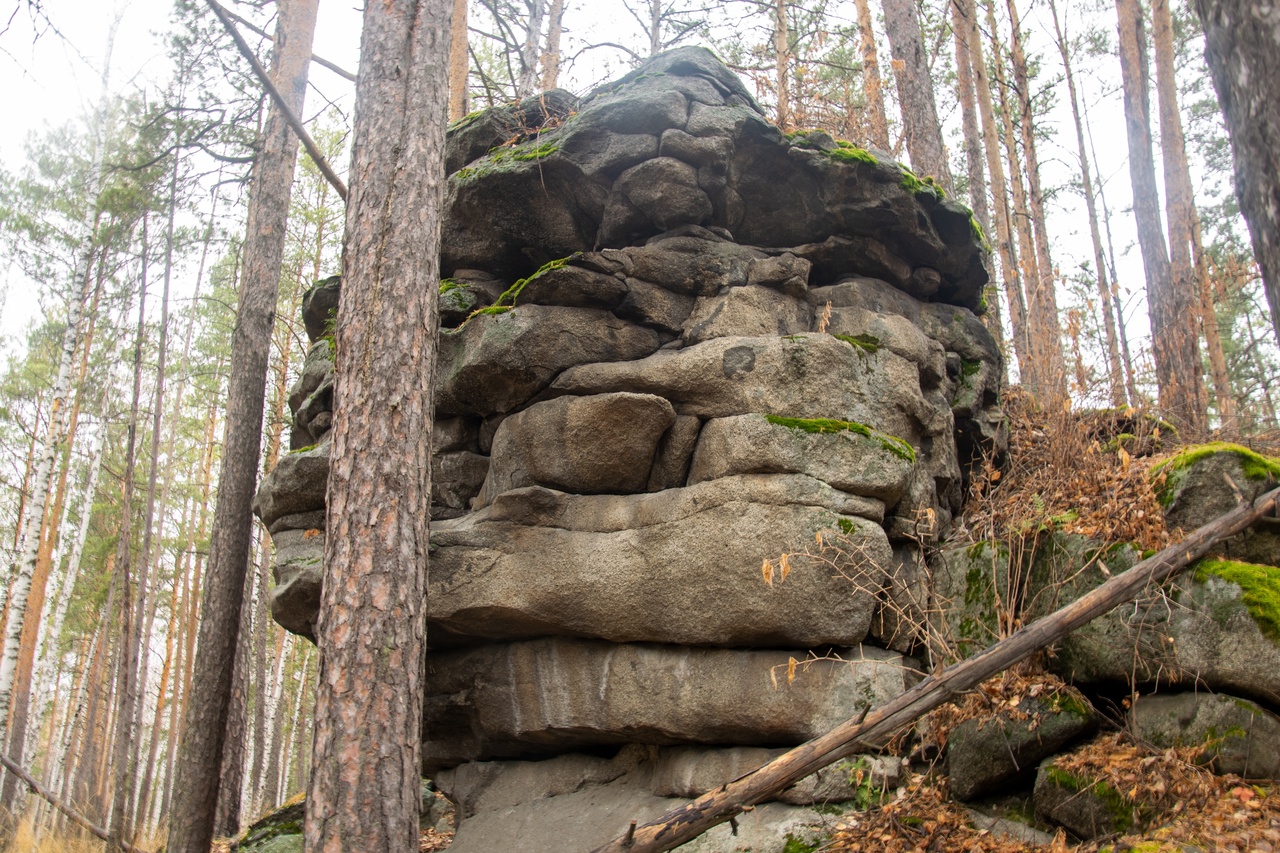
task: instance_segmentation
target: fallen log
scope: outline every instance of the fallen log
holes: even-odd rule
[[[1280,498],[1280,489],[1272,490],[1251,503],[1244,503],[1176,543],[1109,580],[1063,608],[1024,627],[976,655],[933,674],[903,694],[877,708],[866,710],[825,734],[807,742],[736,780],[638,827],[633,822],[626,832],[591,853],[663,853],[687,842],[778,793],[803,778],[863,748],[863,744],[885,738],[953,698],[1019,662],[1121,604],[1131,601],[1149,584],[1164,581],[1207,554],[1216,543],[1247,528],[1262,517],[1276,511]]]
[[[51,791],[42,785],[6,754],[0,752],[0,763],[28,786],[31,790],[44,799],[74,822],[101,840],[106,841],[113,847],[128,853],[146,853],[146,851],[113,837],[108,830],[96,824],[78,812]]]

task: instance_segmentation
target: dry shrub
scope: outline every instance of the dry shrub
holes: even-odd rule
[[[963,522],[969,540],[1007,542],[1026,539],[1048,530],[1082,534],[1108,542],[1133,542],[1143,549],[1161,549],[1170,543],[1146,457],[1158,453],[1175,439],[1168,426],[1153,417],[1132,409],[1098,412],[1042,411],[1030,396],[1015,388],[1007,393],[1004,404],[1010,427],[1010,443],[1004,466],[998,467],[990,458],[974,472]]]

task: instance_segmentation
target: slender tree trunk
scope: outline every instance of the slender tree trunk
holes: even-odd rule
[[[1166,214],[1168,229],[1174,304],[1170,308],[1184,318],[1198,315],[1201,320],[1210,358],[1220,416],[1225,424],[1234,415],[1234,401],[1231,393],[1211,295],[1208,299],[1207,267],[1200,262],[1197,240],[1192,236],[1197,227],[1193,193],[1178,102],[1175,68],[1173,23],[1168,0],[1154,0],[1151,7],[1160,129],[1160,139],[1166,191]],[[1185,320],[1175,326],[1179,339],[1170,345],[1182,350],[1195,345],[1194,330]],[[1203,411],[1206,405],[1202,373],[1183,378],[1195,393],[1197,411]],[[1199,365],[1199,350],[1196,346],[1194,355]]]
[[[200,654],[187,700],[181,750],[175,772],[168,850],[172,853],[207,853],[212,836],[218,792],[218,774],[210,770],[221,766],[226,710],[230,692],[246,570],[252,539],[252,502],[258,469],[266,372],[298,140],[273,102],[269,113],[251,191],[243,282],[233,338],[226,428],[208,576],[204,591],[199,633]],[[277,86],[294,115],[302,113],[318,0],[283,0],[278,5],[279,17],[272,69]]]
[[[1056,42],[1063,64],[1076,133],[1077,149],[1081,166],[1082,189],[1086,205],[1094,256],[1100,312],[1103,318],[1106,348],[1108,381],[1112,406],[1124,406],[1127,401],[1124,385],[1115,318],[1111,306],[1111,296],[1098,220],[1089,159],[1086,151],[1084,133],[1070,54],[1064,30],[1060,23],[1056,3],[1049,2],[1055,28]]]
[[[890,43],[906,142],[913,169],[922,176],[930,176],[950,194],[953,190],[953,183],[942,137],[932,85],[932,77],[928,67],[915,0],[883,0],[886,30]]]
[[[1060,322],[1054,282],[1055,274],[1050,254],[1044,209],[1030,93],[1031,80],[1024,51],[1020,21],[1016,0],[1005,0],[1010,22],[1010,50],[1014,75],[1014,90],[1017,96],[1018,118],[1026,164],[1028,214],[1036,248],[1036,275],[1026,279],[1027,310],[1034,331],[1038,363],[1042,372],[1042,392],[1046,403],[1058,408],[1066,398],[1065,371],[1062,347]]]
[[[134,376],[125,452],[125,466],[122,489],[122,507],[116,554],[116,575],[121,593],[121,629],[115,683],[115,724],[111,761],[115,774],[110,829],[116,841],[126,840],[129,832],[128,805],[133,783],[133,767],[129,759],[136,733],[134,729],[134,707],[138,700],[135,675],[138,656],[137,639],[134,629],[135,614],[133,607],[134,583],[132,571],[132,536],[138,429],[141,392],[147,287],[148,249],[146,218],[144,213],[138,316],[134,345]]]
[[[546,13],[546,0],[528,0],[529,15],[526,37],[519,55],[520,73],[517,83],[516,94],[517,100],[534,94],[539,79],[538,68],[543,21]]]
[[[890,149],[887,118],[871,12],[868,0],[855,0],[857,9],[859,35],[863,65],[863,78],[867,108],[867,119],[868,141],[874,146],[886,151]]]
[[[468,37],[468,0],[454,0],[454,8],[451,31],[449,78],[450,101],[449,106],[449,120],[454,121],[468,114],[468,74],[469,68]]]
[[[985,236],[993,233],[989,206],[983,147],[973,70],[969,20],[973,14],[972,0],[951,0],[950,9],[956,60],[957,92],[961,107],[966,169],[970,202],[974,216]],[[984,289],[988,309],[983,319],[1002,353],[1005,349],[1004,335],[998,287],[993,278]]]
[[[777,108],[776,117],[776,124],[783,131],[791,130],[793,124],[790,85],[790,71],[792,59],[790,31],[787,18],[787,0],[773,0],[773,23],[774,81]]]
[[[1204,424],[1203,396],[1197,392],[1203,387],[1196,337],[1189,328],[1184,294],[1177,293],[1162,229],[1150,131],[1149,80],[1145,30],[1138,0],[1116,0],[1119,22],[1120,54],[1134,211],[1147,281],[1148,306],[1152,332],[1152,343],[1161,407],[1177,427],[1198,435]]]
[[[447,0],[390,0],[366,6],[357,94],[353,174],[344,245],[345,273],[338,316],[334,422],[327,504],[325,575],[317,633],[321,662],[317,683],[313,756],[305,834],[307,850],[329,853],[356,849],[370,853],[418,850],[418,829],[431,419],[430,383],[435,359],[439,233],[444,184],[443,163],[445,116],[443,46],[448,36],[451,5]],[[408,72],[391,80],[376,71],[393,63]]]
[[[543,73],[541,85],[543,91],[549,91],[557,87],[561,63],[561,56],[560,47],[563,29],[562,21],[565,10],[565,0],[551,0],[548,16],[548,30],[546,44],[546,49],[542,57],[542,65]],[[456,31],[456,23],[452,27]]]
[[[243,774],[247,746],[246,739],[247,726],[249,642],[252,628],[249,616],[253,605],[253,590],[256,584],[256,573],[245,572],[244,600],[238,634],[243,639],[236,647],[231,693],[227,716],[220,778],[218,802],[215,818],[214,831],[216,836],[232,837],[238,834],[243,796]]]
[[[1280,25],[1280,6],[1253,0],[1196,0],[1195,6],[1205,30],[1206,58],[1226,119],[1233,152],[1236,192],[1252,236],[1254,252],[1260,267],[1276,340],[1280,344],[1280,178],[1280,154],[1275,141],[1280,138],[1280,103],[1275,95],[1280,84],[1280,73],[1276,61],[1276,32]]]

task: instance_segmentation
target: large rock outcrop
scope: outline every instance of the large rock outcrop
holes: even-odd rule
[[[660,56],[579,103],[562,92],[467,118],[450,129],[448,206],[443,239],[442,330],[436,381],[428,615],[429,665],[424,765],[443,779],[469,778],[465,769],[627,747],[779,747],[797,743],[912,684],[921,546],[938,540],[958,510],[962,480],[977,451],[1001,442],[1000,355],[975,312],[986,277],[986,251],[967,211],[890,159],[811,133],[787,138],[767,122],[738,79],[705,50],[683,49]],[[290,401],[295,449],[264,482],[255,508],[277,543],[272,612],[290,631],[312,632],[322,578],[324,483],[331,420],[333,352],[323,333],[336,282],[326,281],[307,299],[307,327],[314,342]],[[760,566],[786,553],[795,555],[765,583]],[[489,825],[466,810],[457,843],[467,850],[467,825]],[[560,849],[553,837],[526,837],[529,850]],[[710,776],[733,765],[711,757]],[[837,542],[816,559],[801,554]]]

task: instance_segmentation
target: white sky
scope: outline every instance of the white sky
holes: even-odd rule
[[[97,97],[106,36],[116,10],[122,15],[112,60],[111,88],[118,93],[136,90],[167,75],[168,67],[162,36],[168,25],[173,0],[43,0],[44,9],[57,32],[45,29],[37,36],[24,0],[8,0],[14,12],[8,31],[0,35],[0,109],[0,165],[11,171],[21,170],[26,135],[80,117]],[[1135,350],[1146,335],[1147,319],[1141,299],[1142,265],[1134,244],[1123,121],[1117,96],[1092,111],[1097,147],[1112,213],[1121,282],[1130,297],[1127,320]],[[322,0],[314,52],[354,72],[357,66],[361,10],[356,0]],[[1057,265],[1066,273],[1077,271],[1079,261],[1093,258],[1081,199],[1064,191],[1049,206],[1049,227]],[[1055,139],[1040,150],[1046,188],[1062,183],[1077,172],[1074,134],[1064,85],[1055,108],[1043,121]],[[580,37],[590,34],[592,40],[634,41],[633,23],[608,0],[571,3],[565,22]],[[11,346],[39,309],[35,295],[17,270],[0,269],[0,332]],[[349,112],[352,84],[316,66],[308,99],[308,117],[324,109],[320,94],[337,101]],[[1057,58],[1050,32],[1032,11],[1027,13],[1024,30],[1044,59],[1047,74],[1056,74]],[[1118,69],[1104,68],[1096,76],[1077,68],[1082,98],[1095,102],[1103,89],[1117,85]],[[945,121],[959,123],[954,99],[941,92],[939,106]],[[568,88],[589,87],[602,72],[598,67],[580,69],[581,80],[571,80]],[[0,30],[6,16],[0,12]]]

